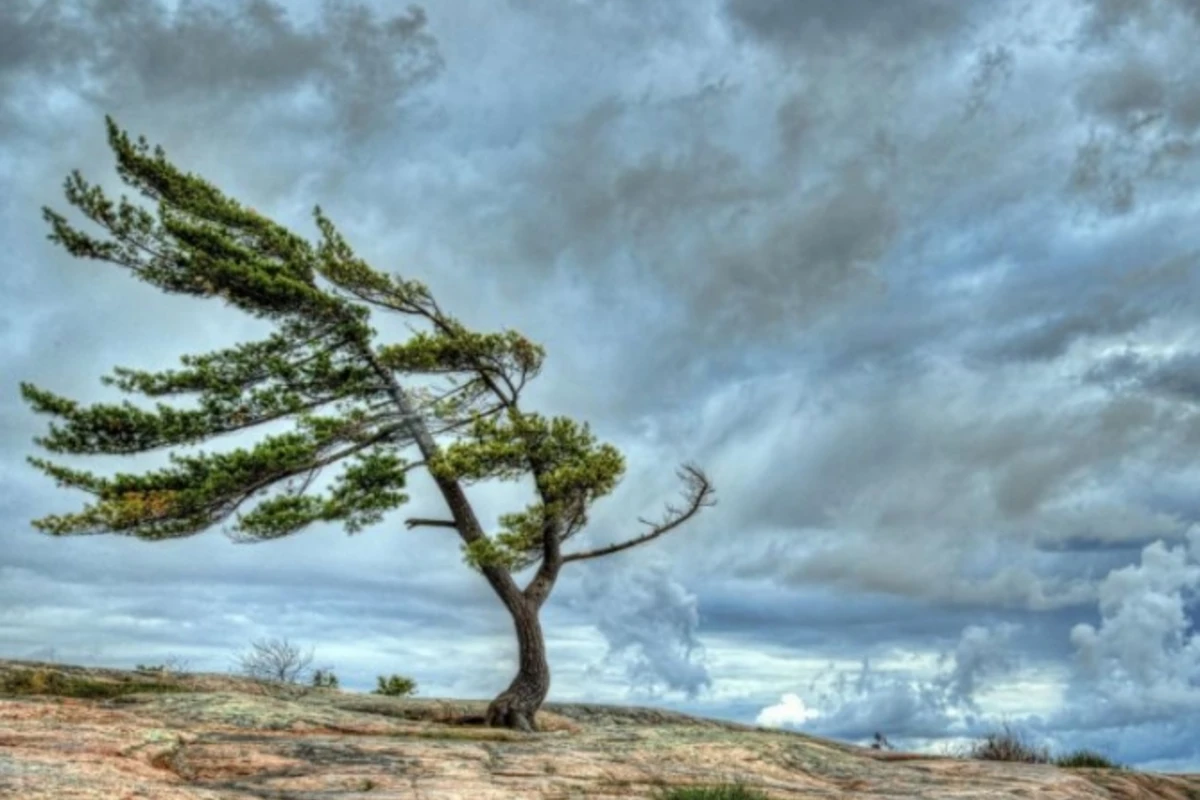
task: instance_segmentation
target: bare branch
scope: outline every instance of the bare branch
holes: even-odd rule
[[[295,492],[296,496],[304,495],[311,485],[312,483],[322,470],[322,466],[316,466],[308,472],[299,490]]]
[[[439,428],[430,430],[430,433],[435,436],[440,436],[470,425],[475,422],[474,416],[450,422]],[[496,413],[505,407],[501,404],[496,404],[476,413],[481,417],[486,417]]]
[[[487,417],[495,414],[504,409],[504,404],[498,403],[487,407],[467,412],[468,416],[447,420],[441,419],[435,415],[428,412],[427,408],[423,406],[416,409],[410,415],[400,411],[384,412],[374,419],[377,422],[396,420],[404,422],[406,427],[411,418],[415,418],[422,423],[431,436],[435,437],[442,436],[473,424],[477,417]],[[377,406],[371,406],[367,410],[373,410]],[[434,425],[438,422],[445,423],[439,426]]]
[[[714,489],[709,479],[698,467],[691,465],[684,465],[678,473],[680,477],[687,485],[685,510],[680,510],[668,504],[667,512],[663,521],[655,525],[646,520],[640,520],[643,524],[652,525],[652,529],[645,534],[623,542],[591,550],[564,555],[562,559],[562,563],[600,557],[631,548],[656,538],[676,528],[698,513],[701,508],[715,505]]]

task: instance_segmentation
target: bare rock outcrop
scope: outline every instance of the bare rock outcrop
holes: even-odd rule
[[[1170,776],[1106,770],[1064,770],[1053,766],[1009,764],[876,751],[791,733],[702,719],[654,709],[549,703],[538,716],[539,733],[529,735],[470,724],[482,716],[487,702],[392,698],[323,690],[283,693],[228,676],[139,673],[0,660],[0,796],[31,800],[229,800],[362,798],[366,800],[520,800],[651,798],[666,788],[739,782],[772,798],[1039,798],[1043,800],[1101,800],[1145,798],[1200,800],[1200,775]]]

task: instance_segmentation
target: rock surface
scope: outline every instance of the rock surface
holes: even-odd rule
[[[1170,776],[1103,770],[1077,770],[880,752],[792,733],[701,719],[654,709],[551,703],[538,716],[539,734],[523,734],[463,723],[484,713],[486,702],[394,698],[321,690],[283,694],[230,676],[139,673],[0,660],[0,797],[24,800],[242,800],[279,799],[451,800],[652,798],[666,788],[739,782],[772,798],[1039,798],[1043,800],[1126,799],[1200,800],[1200,775]],[[33,694],[28,691],[56,691],[90,695],[86,698]]]

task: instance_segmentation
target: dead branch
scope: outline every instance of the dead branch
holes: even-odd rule
[[[651,526],[651,530],[642,535],[623,542],[590,550],[567,554],[562,557],[562,563],[599,557],[628,549],[661,536],[682,524],[699,512],[701,508],[715,505],[714,489],[710,481],[703,471],[693,465],[684,465],[677,474],[686,484],[685,498],[686,504],[682,510],[670,504],[666,505],[666,513],[663,520],[656,524],[644,519],[639,518],[639,522]]]

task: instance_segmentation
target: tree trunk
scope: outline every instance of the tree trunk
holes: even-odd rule
[[[487,710],[485,721],[488,726],[509,728],[530,732],[536,731],[535,715],[548,694],[550,675],[538,612],[553,586],[561,560],[557,550],[558,528],[552,527],[546,543],[546,556],[536,579],[537,587],[528,597],[519,589],[506,569],[494,566],[483,566],[480,571],[512,615],[517,633],[519,648],[519,670],[508,688],[494,699]],[[439,452],[438,446],[405,392],[388,369],[383,366],[369,346],[362,353],[385,384],[395,404],[409,425],[410,431],[425,461],[430,462]],[[477,518],[458,481],[434,475],[434,479],[445,499],[460,537],[469,545],[485,537]]]
[[[519,670],[509,687],[492,701],[486,713],[486,724],[495,727],[505,727],[526,732],[536,732],[535,715],[548,694],[550,679],[549,666],[546,657],[544,640],[538,614],[538,606],[527,601],[520,601],[509,607],[515,625],[519,647]]]

